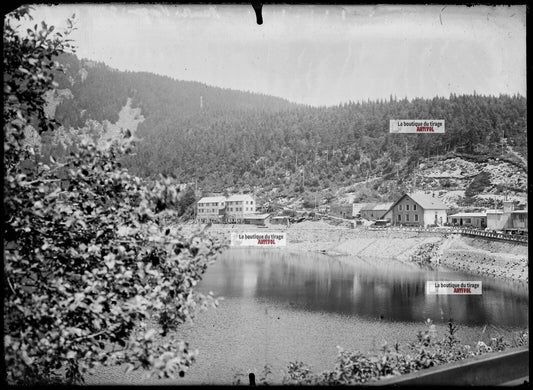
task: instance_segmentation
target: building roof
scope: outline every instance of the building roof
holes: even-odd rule
[[[409,197],[423,208],[426,209],[448,209],[448,207],[439,199],[428,194],[421,192],[414,192],[416,193],[406,194]]]
[[[230,196],[225,200],[230,201],[245,201],[254,200],[254,199],[251,195],[247,194],[235,194]]]
[[[484,212],[462,212],[464,213],[459,213],[452,215],[451,215],[447,217],[464,218],[483,217],[486,217],[486,213]]]
[[[440,200],[430,195],[426,194],[422,192],[416,192],[409,194],[405,194],[399,198],[396,202],[392,203],[392,204],[387,211],[388,212],[407,195],[409,197],[424,209],[435,210],[445,210],[449,208]]]
[[[216,202],[216,203],[220,202],[224,202],[226,200],[225,197],[221,196],[217,196],[213,197],[204,197],[199,200],[198,203],[212,203]]]
[[[500,209],[489,209],[491,210],[486,210],[486,213],[489,214],[504,214],[504,211]],[[514,210],[510,211],[510,213],[527,214],[528,212],[528,210],[526,209],[524,210]]]
[[[378,204],[376,203],[366,203],[361,206],[360,211],[369,211],[374,210],[374,207]]]
[[[393,204],[393,202],[389,202],[387,203],[368,203],[361,207],[360,211],[376,211],[389,210],[390,208]]]

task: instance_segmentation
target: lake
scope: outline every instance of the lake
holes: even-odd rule
[[[242,374],[241,380],[247,381],[248,372],[254,372],[258,379],[265,364],[272,366],[271,378],[275,381],[281,380],[283,370],[290,361],[300,360],[306,362],[317,372],[333,367],[338,345],[348,350],[377,351],[384,342],[405,344],[415,340],[418,331],[426,329],[424,321],[429,318],[436,324],[439,335],[443,336],[448,321],[451,317],[459,326],[458,338],[470,344],[505,331],[528,327],[528,285],[498,281],[454,271],[426,270],[394,260],[348,257],[342,256],[334,257],[308,252],[292,252],[282,249],[252,249],[232,248],[222,254],[218,261],[208,269],[198,289],[204,292],[213,291],[215,295],[224,297],[219,307],[199,314],[193,326],[184,326],[179,333],[200,351],[198,361],[183,379],[146,382],[138,371],[125,376],[119,368],[103,369],[87,383],[190,384],[230,384]],[[425,295],[426,280],[447,280],[483,281],[483,295]]]

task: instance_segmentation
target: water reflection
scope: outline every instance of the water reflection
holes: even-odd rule
[[[212,290],[217,294],[228,297],[250,297],[269,300],[295,310],[331,312],[354,315],[364,318],[407,322],[423,320],[427,318],[443,322],[451,318],[464,325],[478,325],[489,324],[501,326],[520,327],[528,325],[528,288],[456,272],[430,271],[418,269],[399,262],[356,258],[332,258],[324,255],[311,253],[294,253],[278,250],[233,249],[226,252],[217,263],[209,269],[200,287],[205,291]],[[426,280],[483,280],[483,294],[479,296],[425,295],[425,284]]]

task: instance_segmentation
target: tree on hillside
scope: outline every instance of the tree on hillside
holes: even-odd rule
[[[465,196],[468,198],[472,197],[478,194],[483,192],[486,188],[491,186],[490,175],[487,171],[482,171],[476,176],[474,178],[469,184],[465,190]]]
[[[23,172],[20,165],[32,152],[25,149],[23,131],[30,122],[41,132],[55,128],[55,123],[44,114],[44,94],[54,88],[53,72],[59,68],[52,58],[68,48],[64,35],[43,23],[21,35],[14,24],[30,16],[30,7],[22,7],[6,16],[4,35],[4,148],[5,154],[4,181],[4,336],[5,366],[8,384],[78,383],[98,365],[127,364],[130,369],[145,368],[158,377],[183,376],[195,359],[196,353],[185,341],[176,339],[174,330],[186,321],[191,321],[196,311],[216,302],[215,298],[197,293],[193,288],[223,246],[199,230],[188,234],[166,227],[165,220],[175,217],[178,195],[169,180],[147,185],[121,168],[117,159],[129,150],[116,144],[105,150],[97,150],[93,144],[85,142],[59,163],[52,159],[48,163],[39,162],[33,170]]]
[[[180,216],[184,215],[189,208],[194,205],[196,201],[196,197],[194,189],[192,186],[189,186],[181,197],[179,201],[179,205],[178,214]]]

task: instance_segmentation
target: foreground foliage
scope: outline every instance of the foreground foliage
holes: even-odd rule
[[[359,351],[347,351],[338,346],[338,353],[333,370],[324,371],[320,373],[314,373],[311,367],[302,361],[293,361],[288,364],[287,369],[283,372],[282,385],[343,385],[366,384],[382,379],[409,373],[443,364],[478,356],[486,353],[503,351],[510,347],[521,347],[529,345],[529,330],[511,332],[512,343],[508,336],[504,337],[496,327],[496,333],[491,333],[485,326],[477,343],[473,348],[469,345],[462,343],[457,337],[458,326],[451,318],[448,324],[446,334],[441,338],[437,333],[436,327],[429,318],[425,323],[426,330],[418,332],[416,341],[402,347],[396,342],[392,347],[385,343],[377,353],[363,353]],[[257,385],[268,385],[275,384],[272,376],[272,367],[267,364],[256,381]],[[237,373],[234,377],[233,385],[248,384],[248,375],[243,373]]]
[[[290,362],[283,380],[283,384],[328,385],[341,385],[362,384],[397,375],[405,374],[443,364],[461,360],[481,355],[485,353],[502,351],[511,346],[501,335],[491,337],[488,345],[480,340],[474,348],[460,342],[456,335],[458,327],[451,319],[448,325],[448,333],[444,338],[438,338],[435,326],[428,318],[426,330],[418,333],[416,342],[409,344],[406,348],[402,348],[396,343],[392,348],[385,343],[380,352],[374,355],[364,354],[358,351],[346,351],[339,347],[339,351],[333,370],[325,371],[319,374],[313,373],[310,367],[301,361]],[[521,346],[528,345],[528,330],[517,333],[514,342],[515,346]]]
[[[128,152],[128,146],[116,144],[105,150],[98,150],[91,142],[78,145],[78,151],[60,161],[39,161],[35,151],[25,145],[24,131],[32,124],[41,132],[55,128],[55,123],[44,115],[42,95],[54,87],[52,70],[58,70],[52,57],[65,49],[61,34],[50,37],[53,28],[43,23],[40,28],[36,25],[33,33],[21,38],[13,26],[4,30],[4,137],[5,166],[4,171],[4,339],[7,380],[9,384],[78,383],[98,365],[127,364],[130,369],[146,368],[156,377],[183,376],[198,354],[185,341],[175,339],[173,330],[193,318],[196,311],[218,302],[212,296],[199,294],[193,289],[208,266],[223,247],[222,242],[207,236],[200,230],[186,235],[178,229],[169,229],[165,222],[174,217],[178,193],[169,181],[161,180],[146,184],[119,166],[118,159]],[[22,7],[7,16],[5,25],[12,26],[14,22],[29,17],[29,7]],[[154,342],[158,334],[165,337],[163,342]],[[26,70],[25,63],[33,67]]]

